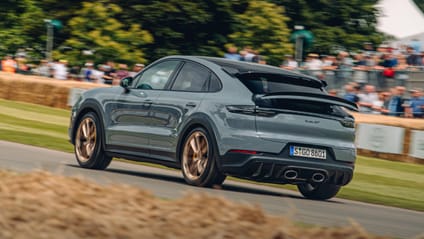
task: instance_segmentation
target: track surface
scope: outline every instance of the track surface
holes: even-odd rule
[[[258,204],[269,213],[276,215],[288,217],[301,222],[329,226],[339,226],[348,225],[353,221],[357,222],[370,232],[380,235],[403,238],[413,238],[424,233],[424,213],[414,211],[357,202],[335,198],[330,201],[316,201],[304,199],[298,193],[287,190],[227,180],[221,189],[212,189],[198,188],[186,185],[180,172],[131,164],[117,161],[113,161],[106,171],[98,171],[79,168],[73,154],[66,153],[2,141],[0,141],[0,169],[8,169],[20,172],[26,172],[36,170],[44,170],[63,175],[83,177],[101,184],[129,184],[149,190],[159,197],[172,199],[181,197],[185,192],[202,192],[224,197],[231,200],[246,203]]]

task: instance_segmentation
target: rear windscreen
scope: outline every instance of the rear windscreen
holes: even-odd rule
[[[262,74],[244,74],[237,77],[254,95],[261,95],[282,92],[290,92],[311,93],[323,95],[327,95],[327,93],[322,89],[317,81],[309,81],[302,79],[282,75]],[[341,117],[346,117],[348,114],[339,106],[323,102],[312,101],[305,99],[280,99],[276,98],[272,99],[262,99],[258,97],[255,102],[259,107],[266,108],[278,109],[293,112],[308,113],[332,116]]]
[[[321,82],[314,80],[307,81],[309,80],[304,79],[281,75],[269,74],[243,74],[236,77],[254,94],[266,94],[280,92],[302,92],[320,94],[325,94],[321,88]]]

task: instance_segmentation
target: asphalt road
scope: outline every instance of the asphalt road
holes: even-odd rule
[[[106,171],[98,171],[79,168],[73,154],[66,153],[2,141],[0,141],[0,169],[8,169],[20,172],[26,172],[40,169],[63,175],[83,177],[102,184],[130,184],[150,191],[161,198],[179,198],[187,192],[205,192],[217,196],[221,196],[236,202],[258,204],[269,213],[292,218],[297,221],[327,226],[337,226],[350,225],[352,221],[359,223],[368,231],[375,234],[403,238],[413,238],[419,235],[424,235],[424,213],[408,210],[369,204],[335,198],[329,201],[315,201],[302,198],[299,193],[287,190],[245,183],[236,182],[227,180],[221,189],[208,189],[189,186],[185,184],[180,172],[131,164],[117,161],[113,161]]]

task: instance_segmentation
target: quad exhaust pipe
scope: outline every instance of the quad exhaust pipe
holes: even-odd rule
[[[326,178],[326,177],[323,173],[317,172],[319,173],[314,173],[312,176],[311,180],[316,183],[322,183]]]
[[[288,180],[293,180],[297,178],[298,176],[298,172],[294,170],[288,169],[290,170],[286,170],[283,175],[284,178]]]
[[[295,180],[299,179],[300,180],[298,171],[294,169],[287,169],[283,174],[283,178],[287,180]],[[313,173],[309,180],[315,183],[323,183],[326,179],[327,175],[323,172],[316,172],[314,173]]]

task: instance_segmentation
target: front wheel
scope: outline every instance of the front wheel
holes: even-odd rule
[[[98,169],[102,170],[106,168],[111,163],[112,157],[106,155],[103,149],[101,133],[101,126],[98,119],[97,115],[92,112],[89,112],[84,115],[78,123],[78,127],[76,132],[74,149],[76,158],[80,166],[84,168],[94,169]]]
[[[303,183],[305,184],[301,184],[297,185],[299,192],[305,197],[309,199],[320,200],[326,200],[331,198],[335,196],[339,191],[341,187],[337,185],[329,184],[319,184],[315,185],[308,183]]]
[[[216,165],[216,151],[211,137],[205,129],[201,128],[195,128],[189,132],[182,145],[181,156],[180,155],[183,176],[186,182],[191,185],[198,186],[209,187],[222,184],[226,177],[226,176],[219,171]]]

